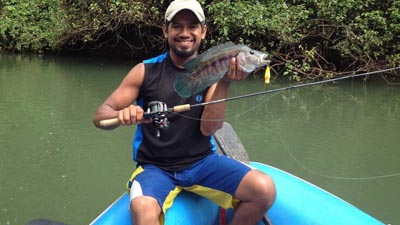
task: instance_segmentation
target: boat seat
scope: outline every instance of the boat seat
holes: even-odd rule
[[[245,149],[238,136],[231,125],[227,122],[224,122],[223,127],[217,131],[214,135],[217,145],[217,151],[221,154],[226,155],[237,160],[247,164],[249,163],[249,158],[246,150]]]

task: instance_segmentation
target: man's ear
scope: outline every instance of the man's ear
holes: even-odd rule
[[[205,39],[207,31],[207,26],[205,23],[202,28],[202,39]]]
[[[166,24],[163,24],[162,27],[163,35],[165,39],[168,37],[168,29]]]

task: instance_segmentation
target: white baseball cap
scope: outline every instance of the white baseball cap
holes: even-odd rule
[[[205,18],[203,10],[201,6],[197,0],[175,0],[170,3],[170,4],[167,9],[165,15],[165,21],[167,22],[171,21],[174,16],[179,12],[182,10],[186,9],[192,11],[196,16],[200,22],[204,22]]]

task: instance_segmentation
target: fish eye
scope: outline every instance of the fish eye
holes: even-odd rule
[[[250,53],[252,55],[254,55],[255,51],[254,53],[254,50],[251,50]]]

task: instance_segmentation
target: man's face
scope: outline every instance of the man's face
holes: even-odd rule
[[[201,40],[205,37],[206,33],[206,26],[202,26],[195,15],[189,10],[183,10],[178,12],[169,23],[167,27],[163,27],[164,36],[166,37],[169,45],[172,51],[175,55],[183,58],[196,56],[198,50],[200,46]]]

